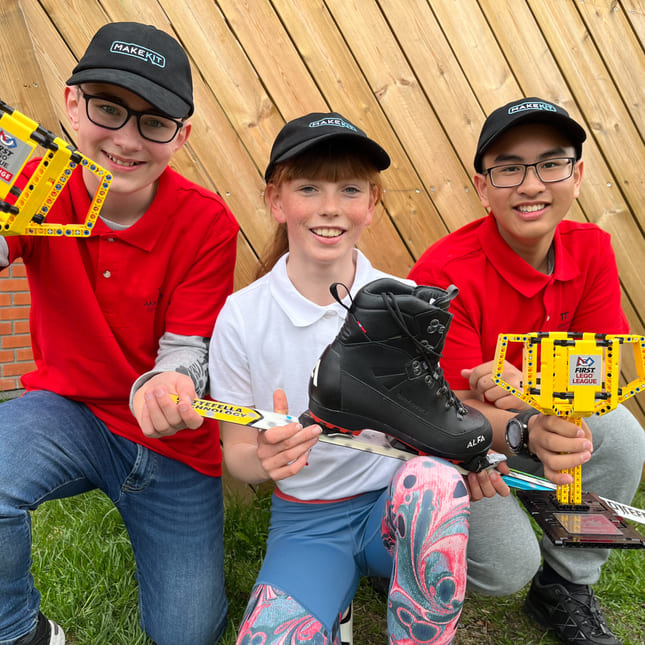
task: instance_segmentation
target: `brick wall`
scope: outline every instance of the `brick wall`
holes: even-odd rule
[[[0,392],[11,392],[21,388],[20,377],[34,368],[33,356],[31,348],[29,330],[29,317],[30,297],[25,268],[22,262],[17,262],[0,272]]]

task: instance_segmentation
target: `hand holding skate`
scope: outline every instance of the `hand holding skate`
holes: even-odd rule
[[[306,465],[311,449],[317,442],[320,431],[318,426],[312,427],[308,424],[287,415],[288,407],[285,393],[281,390],[275,390],[273,397],[275,414],[284,414],[285,419],[294,419],[284,425],[272,427],[258,434],[257,442],[258,442],[257,454],[259,461],[269,477],[274,481],[278,481],[294,475]]]

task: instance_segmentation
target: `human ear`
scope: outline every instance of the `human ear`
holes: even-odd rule
[[[582,160],[578,160],[575,164],[573,173],[574,185],[574,198],[577,199],[579,195],[583,176],[584,172],[584,163]]]
[[[192,130],[192,124],[190,121],[186,121],[177,133],[176,137],[172,140],[173,148],[174,148],[173,153],[178,151],[184,145],[188,139]]]
[[[74,131],[78,131],[79,127],[80,117],[79,112],[81,108],[80,102],[81,100],[79,87],[75,86],[65,86],[64,95],[66,111],[71,125]]]
[[[489,188],[488,183],[484,174],[476,173],[473,178],[474,184],[481,202],[485,209],[489,209],[488,188]]]
[[[365,222],[365,226],[369,226],[371,224],[375,210],[377,205],[377,201],[379,193],[379,188],[375,185],[370,185],[370,196],[366,214]]]
[[[270,182],[265,186],[265,197],[274,218],[280,225],[286,223],[286,218],[283,211],[281,197],[279,187]]]

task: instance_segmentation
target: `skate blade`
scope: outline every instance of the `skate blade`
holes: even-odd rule
[[[479,472],[483,470],[492,470],[500,463],[506,460],[506,456],[500,453],[477,455],[466,462],[447,458],[442,456],[420,451],[396,439],[377,430],[366,429],[357,431],[341,428],[318,418],[309,411],[300,416],[299,421],[304,425],[318,424],[323,432],[319,437],[319,441],[363,451],[370,453],[406,461],[419,456],[429,456],[443,459],[454,465],[461,474],[466,474],[470,472]],[[365,430],[369,430],[387,438],[383,445],[362,441],[357,437]]]

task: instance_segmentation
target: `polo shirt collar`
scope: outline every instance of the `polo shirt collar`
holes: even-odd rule
[[[501,276],[515,289],[526,297],[533,297],[549,284],[553,280],[568,281],[573,279],[580,273],[573,257],[563,244],[559,228],[556,227],[553,243],[554,255],[554,271],[552,275],[546,275],[536,270],[514,252],[503,238],[499,232],[495,218],[491,211],[483,221],[479,231],[480,242],[487,259]],[[512,262],[508,262],[511,254],[515,256]]]
[[[176,201],[176,183],[173,179],[173,173],[168,166],[159,178],[156,193],[152,203],[142,217],[132,225],[121,231],[111,229],[98,218],[95,231],[97,235],[108,235],[117,237],[122,241],[149,253],[154,248],[164,231],[168,219],[169,205]],[[75,192],[73,199],[75,205],[78,204],[79,208],[74,208],[79,212],[87,212],[90,201],[82,178],[74,187],[76,191],[82,191],[82,193]]]
[[[268,276],[272,296],[276,302],[295,327],[307,327],[317,322],[330,312],[334,312],[339,317],[344,319],[347,312],[345,308],[336,302],[325,306],[318,305],[305,298],[294,286],[288,277],[286,267],[288,253],[280,258]],[[350,292],[352,299],[360,287],[369,281],[371,265],[367,259],[358,249],[353,249],[356,256],[356,272]],[[348,308],[351,303],[350,296],[344,296],[343,302]]]

